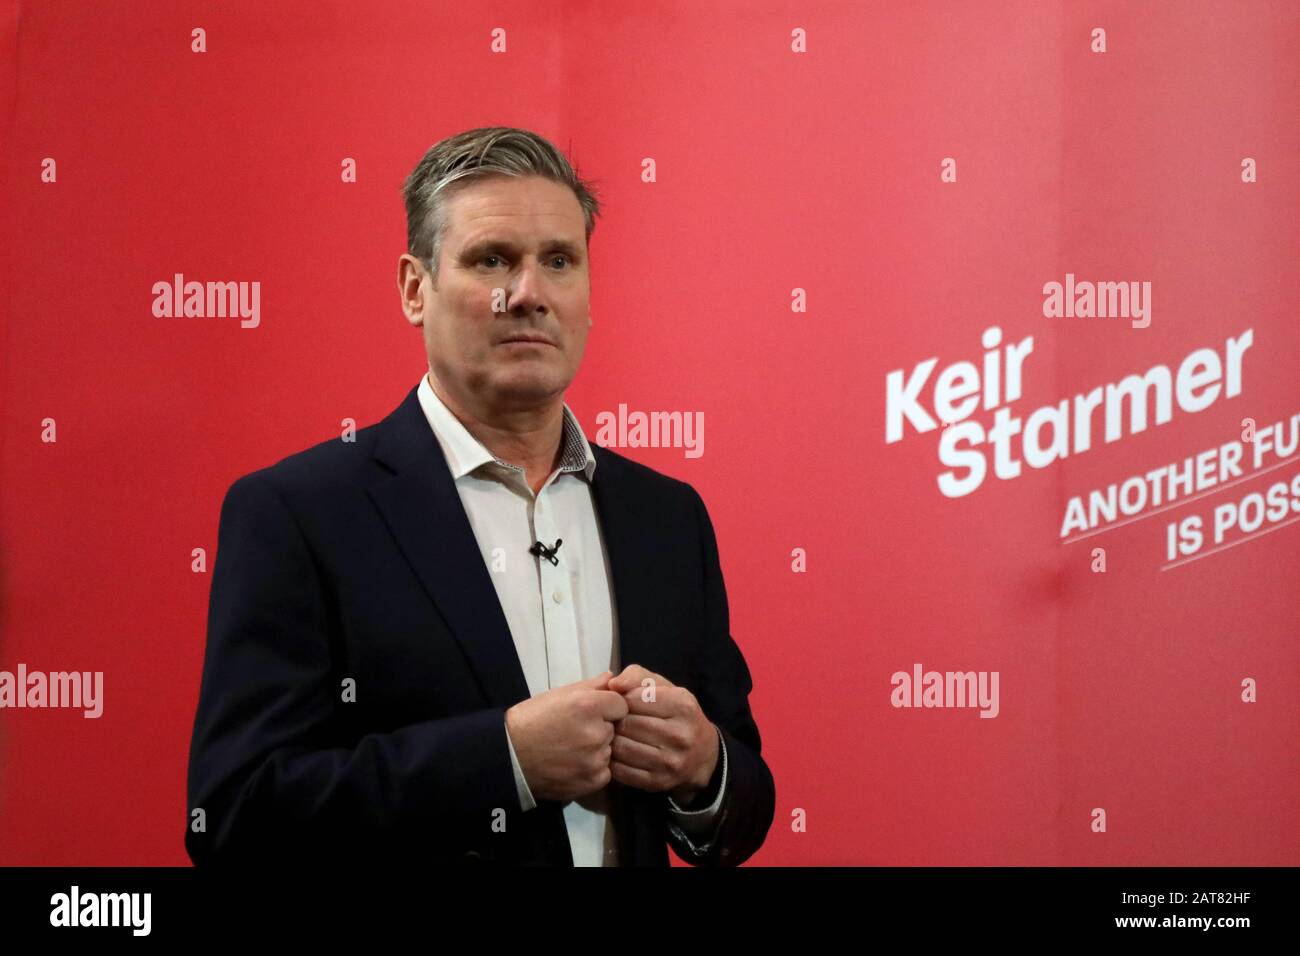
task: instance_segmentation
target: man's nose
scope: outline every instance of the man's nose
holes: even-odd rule
[[[508,290],[508,311],[517,314],[529,313],[545,305],[542,289],[541,264],[536,262],[524,262],[512,278]]]

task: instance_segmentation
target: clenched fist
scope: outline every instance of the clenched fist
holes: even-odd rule
[[[596,677],[552,689],[514,705],[505,712],[507,729],[527,785],[536,799],[570,801],[604,788],[611,779],[610,763],[616,722],[628,715],[629,707],[623,695],[607,688],[612,672],[606,671]]]
[[[703,712],[694,693],[634,663],[608,682],[610,690],[621,693],[631,713],[617,722],[611,766],[612,778],[625,785],[652,792],[668,791],[679,806],[686,806],[707,787],[717,765],[720,747],[717,728]]]

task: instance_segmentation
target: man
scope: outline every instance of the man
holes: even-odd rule
[[[774,817],[774,787],[748,703],[751,674],[729,631],[728,608],[712,524],[695,489],[587,441],[563,397],[580,364],[590,326],[588,244],[599,204],[565,159],[547,140],[525,130],[490,128],[467,131],[433,146],[405,184],[409,253],[400,257],[398,281],[405,316],[422,331],[429,370],[394,412],[348,441],[328,441],[235,481],[222,507],[201,690],[190,751],[188,852],[195,863],[472,861],[547,865],[668,865],[667,847],[695,865],[738,865],[761,845]]]

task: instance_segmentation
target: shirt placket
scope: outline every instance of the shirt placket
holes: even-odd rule
[[[565,553],[562,545],[556,555],[557,565],[544,556],[538,558],[543,630],[545,639],[549,687],[554,689],[584,679],[580,644],[578,639],[575,600],[565,566]],[[551,476],[536,497],[530,501],[530,518],[534,540],[553,549],[559,536],[551,492],[555,475]]]

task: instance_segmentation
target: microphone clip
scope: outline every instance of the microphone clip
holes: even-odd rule
[[[550,561],[553,565],[558,565],[558,558],[556,555],[563,540],[558,538],[554,547],[549,548],[540,541],[535,542],[529,549],[529,553],[535,556],[543,557]]]

